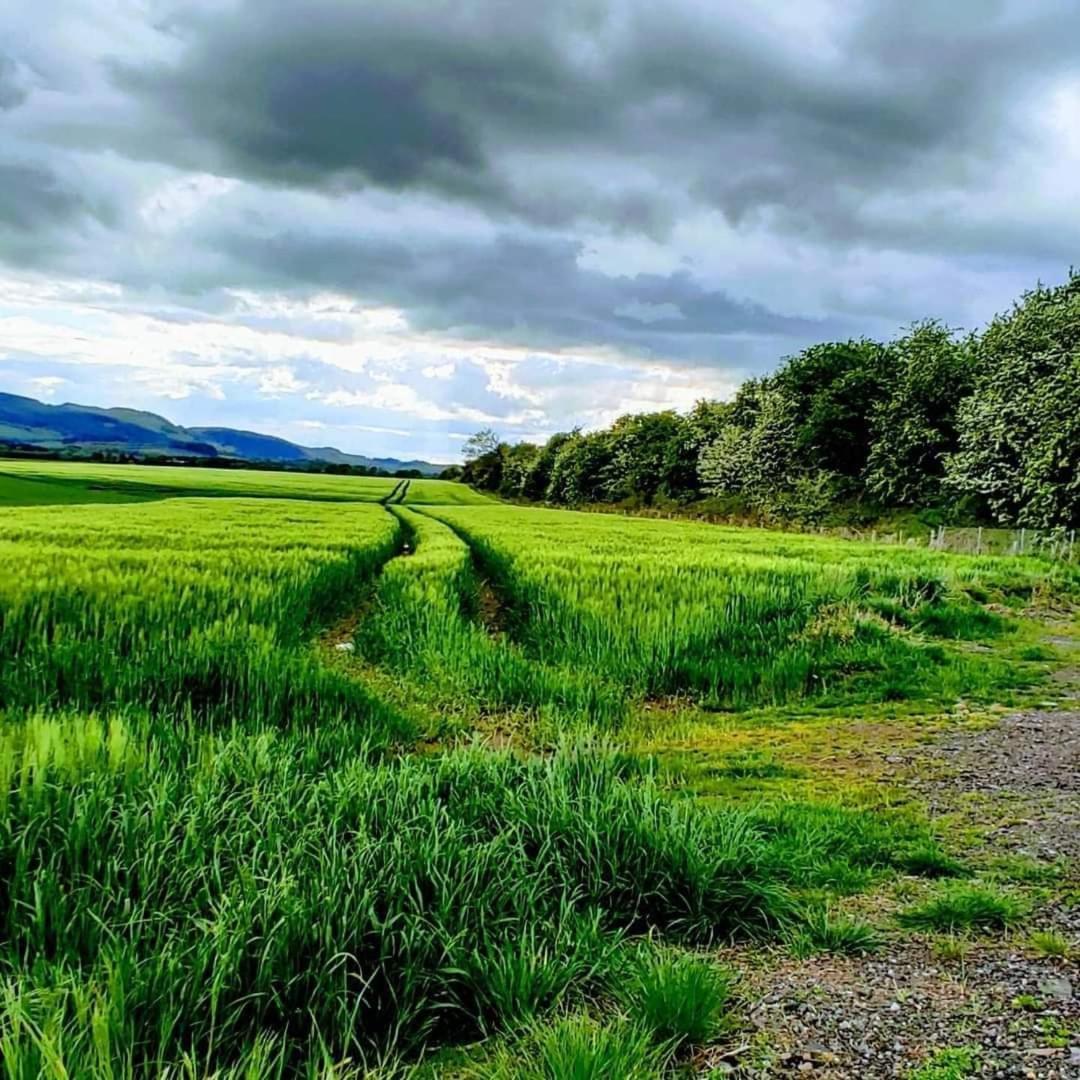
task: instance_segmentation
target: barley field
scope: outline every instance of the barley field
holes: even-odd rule
[[[857,946],[862,927],[834,916],[832,903],[888,876],[932,877],[960,871],[920,809],[792,797],[698,798],[679,787],[632,739],[641,717],[760,724],[786,706],[927,708],[1024,692],[1038,677],[1013,659],[1032,602],[1077,590],[1076,570],[1035,559],[975,557],[750,530],[503,506],[452,483],[197,469],[0,462],[0,1045],[7,1077],[601,1077],[686,1075],[694,1051],[730,1031],[737,993],[717,946],[819,940]]]

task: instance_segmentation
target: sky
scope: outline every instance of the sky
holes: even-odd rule
[[[812,342],[865,335],[885,339],[923,316],[974,329],[1038,281],[1060,282],[1080,252],[1080,3],[1056,0],[544,0],[0,0],[0,389],[49,401],[148,408],[182,424],[230,425],[362,453],[454,461],[467,434],[488,426],[510,441],[602,425],[629,411],[690,407],[698,397],[729,397],[740,382]]]

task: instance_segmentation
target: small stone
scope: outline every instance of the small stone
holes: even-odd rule
[[[1080,1066],[1080,1046],[1073,1046],[1069,1048],[1069,1064],[1072,1065]]]
[[[335,647],[336,650],[340,652],[352,652],[355,650],[355,646],[353,642],[346,641],[338,643]]]
[[[1064,976],[1051,976],[1039,981],[1038,988],[1040,993],[1045,996],[1061,1002],[1070,1002],[1073,997],[1073,988],[1070,979]]]

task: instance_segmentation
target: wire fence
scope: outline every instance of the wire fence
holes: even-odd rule
[[[1077,529],[1038,530],[1026,528],[1009,528],[938,526],[924,531],[839,529],[826,531],[849,538],[913,546],[926,546],[935,550],[974,555],[1019,556],[1033,556],[1069,562],[1080,561],[1080,546],[1077,542]]]
[[[929,548],[959,554],[1040,557],[1068,562],[1080,562],[1079,529],[1062,527],[1048,530],[1022,528],[939,526],[932,528],[871,528],[778,522],[735,515],[680,511],[658,508],[630,508],[607,504],[591,504],[578,509],[624,516],[657,518],[665,520],[702,521],[720,525],[759,527],[802,533],[810,533],[844,539]]]
[[[969,528],[949,528],[942,526],[929,532],[928,545],[933,549],[975,554],[1030,555],[1072,562],[1080,557],[1076,541],[1076,529],[1056,530]]]

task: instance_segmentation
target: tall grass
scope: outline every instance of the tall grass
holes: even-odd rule
[[[356,640],[362,654],[369,660],[411,677],[423,695],[446,708],[462,702],[486,711],[523,710],[568,726],[582,720],[591,724],[613,724],[623,716],[625,695],[619,687],[595,678],[575,664],[546,665],[532,660],[507,638],[495,639],[482,623],[477,610],[478,581],[469,547],[445,525],[406,507],[388,507],[404,528],[413,554],[390,562],[377,582],[375,607],[358,626]]]
[[[777,701],[842,685],[862,693],[952,691],[994,676],[989,658],[953,653],[931,639],[1005,633],[1007,623],[969,598],[1022,596],[1038,584],[1035,564],[946,558],[707,528],[482,506],[414,511],[407,503],[440,493],[415,480],[393,505],[270,499],[167,499],[147,504],[6,509],[0,525],[0,1053],[9,1076],[357,1076],[451,1043],[497,1034],[533,1056],[522,1076],[653,1075],[675,1052],[716,1033],[723,1021],[727,980],[701,960],[668,950],[740,937],[816,935],[833,948],[852,934],[813,923],[831,897],[860,888],[888,869],[941,874],[951,867],[924,826],[905,817],[794,803],[748,808],[674,800],[640,763],[588,741],[532,759],[474,749],[398,756],[411,727],[345,668],[321,664],[311,637],[352,610],[359,653],[428,706],[527,711],[567,727],[618,720],[631,697],[672,692],[723,705]],[[479,574],[494,578],[507,607],[494,633],[478,606]],[[636,1021],[588,1019],[596,1004],[643,1015]],[[637,937],[649,939],[653,963],[642,963]]]
[[[306,646],[313,632],[359,592],[396,548],[396,524],[381,508],[264,501],[171,500],[125,507],[79,506],[8,510],[0,524],[0,707],[77,706],[90,709],[135,704],[179,717],[189,712],[208,719],[301,723],[346,714],[390,728],[397,722],[358,684],[318,664]]]
[[[0,1033],[14,1059],[38,1060],[42,1031],[70,1075],[94,1075],[105,1061],[116,1075],[151,1075],[189,1054],[208,1070],[235,1065],[268,1037],[292,1070],[325,1050],[333,1060],[367,1060],[508,1028],[609,984],[622,938],[647,931],[688,943],[772,932],[798,914],[794,889],[814,876],[789,860],[795,841],[812,831],[817,845],[856,867],[886,867],[891,855],[858,829],[859,814],[801,819],[795,806],[781,818],[751,810],[714,809],[670,801],[649,778],[624,779],[621,759],[592,746],[533,761],[475,750],[381,762],[357,754],[351,725],[337,722],[314,750],[306,733],[270,730],[208,734],[130,716],[33,718],[7,725],[0,750],[2,919]],[[891,823],[893,847],[917,826],[899,819]]]
[[[888,550],[870,545],[687,523],[661,522],[553,511],[501,507],[437,508],[424,512],[452,526],[471,546],[508,601],[510,633],[532,659],[555,666],[569,662],[647,697],[689,693],[708,705],[776,704],[810,695],[853,694],[866,699],[921,697],[952,698],[1016,676],[991,658],[944,650],[928,638],[986,637],[1008,631],[1011,623],[974,602],[965,590],[993,588],[1026,596],[1053,570],[1035,561],[961,558],[928,551]]]

